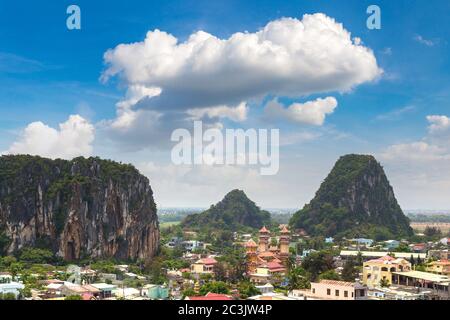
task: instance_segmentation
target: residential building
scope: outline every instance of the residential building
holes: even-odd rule
[[[172,237],[168,243],[167,244],[168,247],[173,248],[178,246],[181,245],[182,241],[182,238],[178,237]]]
[[[429,250],[428,253],[428,257],[432,259],[443,260],[450,260],[450,251],[447,249],[443,250]]]
[[[248,241],[252,238],[252,234],[248,233],[249,234],[243,234],[238,237],[239,240],[244,241]]]
[[[258,285],[254,286],[262,293],[260,294],[265,294],[272,293],[274,290],[274,286],[272,284],[268,283],[264,284],[266,285]]]
[[[267,262],[261,264],[257,267],[255,272],[250,274],[250,281],[256,284],[279,283],[281,283],[283,279],[286,272],[286,268],[280,263],[275,261]]]
[[[204,249],[204,243],[200,241],[194,240],[187,240],[189,241],[184,241],[183,240],[182,245],[186,251],[192,251],[198,249]]]
[[[22,290],[26,287],[21,283],[17,282],[13,281],[13,280],[12,276],[8,275],[0,275],[0,294],[13,294],[17,300],[20,294],[20,290]]]
[[[449,286],[450,282],[450,278],[449,276],[434,274],[434,273],[415,271],[411,271],[407,272],[394,272],[392,281],[395,285],[408,287],[412,287],[416,288],[417,292],[425,291],[427,293],[425,297],[428,299],[438,299],[449,300],[450,298]]]
[[[374,241],[375,240],[363,238],[357,238],[355,239],[351,239],[350,242],[355,243],[359,247],[371,247]]]
[[[61,288],[65,285],[64,281],[56,280],[45,280],[41,282],[41,283],[45,285],[46,293],[45,295],[47,298],[56,297],[62,296]]]
[[[163,300],[168,299],[169,295],[169,289],[165,286],[152,284],[148,284],[143,287],[141,293],[142,296],[147,297],[150,299],[155,300]]]
[[[309,297],[318,299],[331,300],[363,300],[367,299],[367,287],[364,286],[358,283],[330,280],[322,280],[319,282],[315,282],[311,283],[311,288]]]
[[[117,275],[113,273],[99,273],[99,275],[98,275],[100,280],[98,281],[106,282],[112,281],[111,282],[117,281]]]
[[[115,268],[120,271],[125,273],[126,272],[130,271],[129,270],[129,265],[124,264],[122,265],[116,265]]]
[[[385,284],[392,284],[392,276],[393,272],[402,272],[411,270],[411,263],[404,259],[400,258],[395,258],[387,255],[381,258],[370,260],[363,263],[363,283],[370,288],[379,287],[382,280],[387,282]]]
[[[428,272],[434,273],[442,275],[446,275],[450,276],[450,261],[448,260],[440,260],[438,261],[434,261],[428,264],[426,270]]]
[[[103,283],[95,283],[91,285],[91,286],[99,290],[100,292],[99,294],[100,298],[105,299],[103,298],[108,298],[112,297],[112,291],[117,289],[117,286],[111,284]]]
[[[340,256],[344,258],[352,257],[356,257],[360,254],[365,259],[375,259],[384,257],[390,253],[387,251],[367,251],[347,250],[343,250],[340,252]],[[395,252],[394,254],[396,258],[402,258],[407,260],[412,258],[410,257],[412,257],[416,260],[420,259],[422,262],[425,258],[426,260],[427,255],[426,253],[422,253],[400,252]]]
[[[373,290],[369,290],[368,295],[370,299],[377,300],[425,300],[426,292],[419,292],[414,288],[409,289],[407,288],[401,288],[390,286],[392,287],[377,288]]]
[[[325,243],[330,244],[334,243],[334,238],[332,237],[328,237],[326,238],[325,239]]]
[[[312,253],[317,252],[317,250],[311,249],[307,249],[303,250],[301,255],[300,258],[303,259],[307,257]]]
[[[196,262],[191,265],[191,272],[194,274],[214,274],[214,267],[217,263],[217,261],[213,258],[203,258],[196,261]]]
[[[80,285],[69,282],[65,282],[64,284],[58,287],[57,288],[58,284],[53,284],[53,286],[51,286],[51,289],[55,289],[54,294],[55,292],[55,297],[60,296],[64,297],[77,295],[81,296],[85,295],[86,296],[88,295],[92,297],[96,297],[100,296],[100,291],[98,288],[94,287],[91,285]]]
[[[127,300],[132,300],[135,298],[140,296],[141,294],[140,290],[133,288],[127,287],[123,287],[125,288],[116,288],[112,290],[112,296],[123,298]]]
[[[128,273],[124,273],[124,277],[133,279],[142,280],[146,280],[146,278],[147,277],[143,276],[130,272],[126,272]]]
[[[386,250],[394,250],[398,248],[400,244],[400,241],[396,240],[386,240],[388,241],[384,241],[384,246]]]

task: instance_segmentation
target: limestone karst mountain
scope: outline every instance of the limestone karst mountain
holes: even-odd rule
[[[373,156],[350,154],[342,157],[338,160],[330,173],[321,185],[314,198],[301,210],[294,214],[290,222],[291,226],[304,230],[311,235],[334,236],[363,236],[383,238],[399,237],[412,235],[412,230],[409,225],[409,219],[405,216],[396,199],[392,188],[382,167]]]
[[[159,244],[159,227],[153,195],[148,179],[140,174],[133,166],[121,164],[97,158],[76,158],[71,161],[58,159],[53,160],[32,156],[19,155],[0,157],[0,233],[1,237],[0,250],[10,254],[26,246],[51,248],[58,255],[67,260],[80,259],[86,257],[113,257],[123,259],[149,259],[157,252]]]
[[[254,202],[249,199],[243,191],[239,190],[233,190],[226,195],[222,200],[205,211],[201,213],[188,216],[185,218],[182,224],[185,227],[196,229],[205,228],[219,229],[236,231],[244,227],[259,228],[266,224],[270,224],[270,213],[259,208]]]

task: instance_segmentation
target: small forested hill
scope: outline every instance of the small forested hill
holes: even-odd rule
[[[270,213],[259,208],[254,202],[249,199],[243,191],[239,190],[233,190],[226,195],[223,200],[212,206],[207,210],[201,213],[187,216],[182,222],[182,226],[191,229],[218,229],[235,231],[246,227],[253,228],[259,228],[270,223]]]
[[[409,220],[403,213],[396,199],[392,188],[386,176],[382,167],[372,155],[356,155],[352,154],[341,157],[320,187],[312,201],[301,210],[295,213],[290,223],[294,228],[302,228],[311,235],[332,236],[345,236],[349,237],[360,236],[372,237],[381,239],[386,238],[410,236],[413,232],[409,225]]]

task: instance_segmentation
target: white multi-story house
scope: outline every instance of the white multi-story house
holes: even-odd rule
[[[18,282],[14,282],[11,276],[9,275],[0,275],[0,294],[10,294],[10,293],[14,294],[15,298],[17,299],[20,294],[20,290],[24,290],[24,286],[23,284]]]

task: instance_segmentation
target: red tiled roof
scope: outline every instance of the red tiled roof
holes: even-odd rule
[[[48,280],[43,280],[42,283],[47,284],[62,284],[65,282],[57,279],[46,279]]]
[[[278,271],[284,270],[285,269],[284,266],[279,263],[275,262],[271,261],[273,262],[269,262],[265,265],[269,268],[269,270],[273,271],[277,270]]]
[[[347,282],[334,280],[321,280],[320,283],[332,285],[346,286],[350,287],[354,287],[355,284],[351,282]]]
[[[97,288],[91,285],[87,284],[88,285],[83,285],[82,287],[87,290],[88,290],[89,293],[100,293],[100,290]]]
[[[257,247],[257,245],[253,239],[251,239],[245,243],[245,247]]]
[[[281,231],[281,233],[286,233],[284,234],[289,233],[289,231],[286,227],[286,225],[284,225]]]
[[[261,227],[261,230],[258,232],[263,233],[270,233],[268,229],[267,229],[264,225],[262,229]]]
[[[383,262],[396,260],[396,259],[388,255],[380,258],[370,260],[367,262],[383,263]]]
[[[81,295],[82,299],[83,300],[87,301],[92,299],[93,297],[94,296],[90,293],[84,293]]]
[[[445,266],[450,265],[450,261],[448,260],[438,260],[440,261],[435,261],[430,263],[430,265],[438,265]]]
[[[266,260],[263,259],[258,256],[257,258],[258,258],[259,263],[266,263]]]
[[[272,257],[274,256],[273,252],[267,251],[261,253],[257,256],[262,257]]]
[[[232,300],[232,298],[230,296],[223,294],[209,293],[204,296],[197,296],[189,297],[189,300]]]

